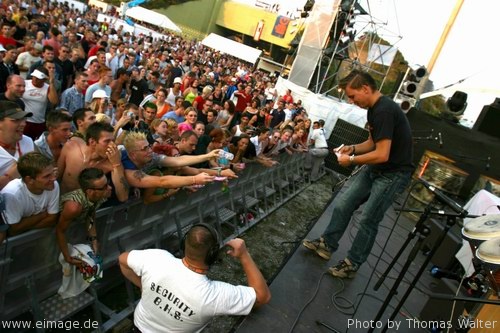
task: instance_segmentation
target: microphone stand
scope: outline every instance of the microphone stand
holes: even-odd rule
[[[381,318],[388,306],[394,295],[397,295],[397,290],[407,271],[413,260],[420,249],[425,238],[430,232],[430,230],[424,223],[430,215],[432,206],[430,202],[424,210],[412,231],[408,235],[406,240],[400,249],[374,287],[374,290],[378,290],[381,285],[400,257],[413,238],[418,235],[419,237],[411,251],[403,267],[390,290],[376,316],[372,322],[378,322]],[[372,326],[368,331],[369,333],[374,332],[375,326]]]
[[[426,270],[427,266],[439,247],[442,243],[451,227],[456,224],[456,219],[462,215],[455,213],[450,213],[446,214],[447,218],[447,222],[437,241],[434,244],[430,252],[426,257],[419,270],[412,280],[405,293],[400,300],[398,304],[394,309],[388,321],[389,322],[393,320],[399,312],[399,311],[414,288],[424,271]],[[387,323],[382,330],[382,332],[386,332],[388,328]],[[407,271],[402,270],[400,274],[404,275]],[[409,257],[407,261],[410,261],[410,262],[407,266],[411,263],[412,258]]]
[[[376,316],[373,322],[378,322],[381,318],[388,306],[393,296],[397,294],[397,290],[407,271],[418,252],[421,248],[424,240],[429,235],[430,229],[424,223],[432,213],[447,217],[447,223],[441,234],[426,258],[420,269],[411,282],[407,290],[394,310],[388,322],[394,319],[418,281],[421,276],[451,227],[455,225],[457,217],[467,217],[460,213],[447,213],[441,210],[437,211],[432,211],[432,201],[426,207],[422,213],[413,230],[408,235],[407,239],[391,262],[374,287],[374,290],[378,290],[390,271],[403,253],[413,238],[418,236],[418,240],[414,245],[405,263],[388,294],[382,306]],[[386,332],[388,328],[386,324],[381,332]],[[376,327],[371,327],[368,332],[372,333]],[[443,203],[449,204],[447,201]],[[441,200],[438,196],[437,198]]]

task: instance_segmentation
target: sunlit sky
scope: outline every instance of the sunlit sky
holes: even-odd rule
[[[436,89],[454,84],[461,80],[466,79],[462,85],[453,88],[469,93],[468,104],[464,117],[470,120],[475,120],[484,105],[492,103],[496,96],[500,96],[500,84],[497,80],[500,76],[500,62],[495,58],[498,41],[495,34],[488,33],[498,31],[498,23],[500,19],[500,1],[488,0],[465,0],[430,76]],[[457,0],[358,0],[362,7],[371,14],[373,21],[377,22],[378,33],[400,50],[410,64],[427,66],[442,34]],[[283,13],[303,7],[305,0],[264,0],[268,3],[279,3]],[[251,4],[255,4],[255,0],[237,0]],[[454,90],[444,92],[444,96],[451,96]],[[368,20],[365,18],[359,18],[359,22]],[[490,93],[479,92],[486,90]]]

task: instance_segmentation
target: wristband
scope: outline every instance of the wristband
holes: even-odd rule
[[[217,176],[220,177],[221,175],[222,170],[223,169],[219,168],[217,170]]]
[[[354,165],[354,155],[350,155],[349,160],[352,166],[353,163]]]
[[[352,149],[352,153],[354,156],[355,152],[355,145],[351,145]]]

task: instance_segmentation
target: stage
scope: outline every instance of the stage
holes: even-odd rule
[[[372,326],[375,332],[382,332],[383,327],[387,325],[388,332],[430,332],[435,325],[446,329],[451,325],[450,332],[454,332],[459,325],[456,318],[463,313],[464,302],[439,301],[433,299],[429,301],[428,295],[436,292],[454,295],[460,282],[450,279],[438,279],[431,276],[430,269],[433,265],[432,261],[427,266],[400,310],[392,316],[394,308],[408,289],[411,282],[427,257],[419,250],[398,288],[398,294],[391,297],[385,311],[378,321],[374,321],[405,262],[417,237],[412,240],[377,292],[373,288],[416,224],[416,219],[408,218],[406,214],[402,214],[396,224],[396,208],[400,207],[406,197],[400,196],[388,211],[380,225],[376,243],[367,262],[362,266],[353,280],[341,280],[326,273],[328,268],[344,258],[357,229],[356,214],[343,238],[339,249],[328,262],[300,245],[293,255],[270,285],[272,296],[271,302],[245,318],[235,331],[239,333],[270,332],[368,332]],[[308,240],[317,238],[329,222],[333,205],[330,203],[307,236]],[[435,218],[432,223],[445,225],[444,219]],[[473,303],[465,303],[466,308],[472,309]],[[385,250],[379,260],[381,249],[385,246]],[[458,296],[468,296],[461,291]],[[490,323],[500,327],[500,319],[498,323]],[[453,307],[453,323],[451,317]]]

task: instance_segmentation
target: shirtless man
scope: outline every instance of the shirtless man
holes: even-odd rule
[[[125,178],[119,150],[114,142],[113,127],[106,123],[100,123],[96,122],[89,126],[87,130],[87,135],[85,143],[80,140],[71,140],[66,143],[63,148],[58,163],[58,168],[59,174],[62,180],[61,185],[61,193],[63,194],[79,188],[78,175],[86,168],[97,168],[102,170],[106,175],[110,173],[118,201],[123,202],[128,199],[129,186]]]
[[[85,143],[85,138],[86,132],[89,126],[95,122],[96,122],[96,118],[95,114],[91,109],[85,108],[81,108],[74,111],[72,118],[73,118],[73,123],[77,130],[72,134],[71,141],[76,140],[80,142]]]

